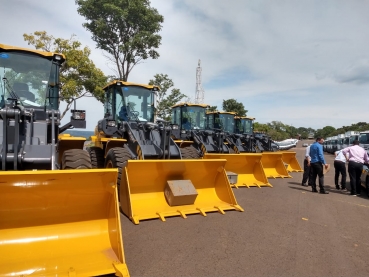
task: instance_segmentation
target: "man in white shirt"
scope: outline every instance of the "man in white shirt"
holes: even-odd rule
[[[310,164],[310,159],[311,161],[310,154],[310,147],[309,145],[306,149],[304,161],[304,170],[302,182],[302,186],[311,186],[312,174],[312,170]],[[308,184],[305,183],[308,182]]]
[[[347,159],[341,150],[335,152],[335,157],[336,155],[334,162],[335,173],[335,177],[334,177],[336,189],[338,190],[340,189],[339,182],[339,177],[340,173],[342,175],[341,182],[341,190],[346,190],[346,175],[347,177],[346,170],[346,163]]]

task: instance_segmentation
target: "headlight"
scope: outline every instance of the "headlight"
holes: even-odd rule
[[[184,134],[186,133],[186,130],[181,130],[181,133]]]
[[[54,59],[58,61],[62,60],[62,56],[60,55],[54,55]]]
[[[110,127],[115,127],[116,126],[116,122],[113,120],[111,120],[107,122],[107,125]]]
[[[72,118],[75,120],[85,120],[85,111],[83,110],[71,110],[72,114]]]
[[[172,129],[175,130],[179,129],[179,126],[177,125],[172,125]]]

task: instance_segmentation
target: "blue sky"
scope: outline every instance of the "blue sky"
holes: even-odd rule
[[[151,4],[165,17],[161,33],[162,43],[159,49],[160,58],[156,60],[148,60],[134,68],[129,78],[130,82],[147,83],[157,73],[167,74],[184,94],[193,99],[195,95],[197,62],[201,58],[203,87],[205,91],[205,102],[222,108],[222,99],[234,98],[243,103],[249,115],[255,117],[257,122],[266,123],[275,120],[297,127],[311,127],[316,129],[329,125],[337,128],[361,121],[367,121],[367,97],[369,86],[369,59],[368,55],[369,33],[369,1],[342,1],[338,0],[314,1],[292,1],[199,0],[152,0]],[[91,34],[81,26],[85,19],[78,14],[74,1],[40,0],[36,1],[12,0],[3,5],[0,11],[0,16],[5,23],[0,34],[0,43],[27,47],[22,35],[43,29],[56,37],[68,38],[73,34],[84,44],[91,48],[93,62],[108,75],[113,74],[101,50],[95,48],[95,44],[91,39]],[[97,121],[103,117],[103,105],[90,97],[78,102],[78,108],[87,110],[87,128],[92,131]]]

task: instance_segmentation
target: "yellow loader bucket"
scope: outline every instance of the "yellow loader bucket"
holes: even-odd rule
[[[285,164],[287,164],[287,171],[290,172],[303,172],[303,171],[299,163],[296,158],[296,152],[288,151],[281,151],[282,155],[282,159]]]
[[[0,276],[95,276],[114,273],[118,276],[129,276],[125,262],[121,232],[120,217],[116,187],[117,169],[95,169],[97,170],[23,171],[16,171],[0,172]]]
[[[269,183],[264,171],[263,166],[261,163],[262,154],[247,153],[239,154],[213,154],[207,153],[204,155],[204,159],[226,159],[227,161],[225,168],[227,172],[233,172],[237,174],[237,183],[230,185],[237,188],[241,186],[249,187],[251,186],[255,186],[259,187],[264,186],[272,187],[273,186]]]
[[[282,159],[282,153],[280,152],[263,152],[261,161],[264,169],[265,174],[267,178],[291,178],[291,176],[289,175],[285,166]]]
[[[166,217],[179,216],[186,218],[186,215],[199,213],[206,217],[206,212],[212,212],[216,211],[224,214],[224,210],[233,210],[244,211],[237,203],[232,190],[229,185],[225,169],[226,160],[204,160],[129,160],[121,173],[125,172],[120,185],[120,196],[121,208],[124,214],[128,216],[135,224],[139,224],[140,220],[160,218],[164,222]],[[190,180],[198,194],[193,204],[176,206],[170,206],[167,201],[164,191],[168,180]]]

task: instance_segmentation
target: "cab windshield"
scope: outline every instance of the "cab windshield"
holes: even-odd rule
[[[369,144],[369,133],[364,133],[366,134],[360,134],[359,139],[359,143],[365,144]]]
[[[242,134],[251,134],[253,129],[252,126],[252,120],[250,119],[239,119],[241,120],[237,120],[237,128],[239,133]]]
[[[219,116],[215,118],[214,124],[214,128],[219,129],[232,133],[234,132],[234,115],[230,114],[219,114]]]
[[[57,75],[57,67],[50,59],[33,54],[16,52],[8,52],[0,51],[0,94],[1,92],[0,105],[1,109],[12,101],[17,100],[19,104],[27,108],[46,108],[58,109],[59,98],[58,100]]]
[[[205,120],[206,122],[205,108],[201,107],[191,106],[184,106],[186,107],[182,107],[182,116],[181,129],[187,130],[196,129],[205,129]]]
[[[358,135],[352,135],[354,136],[350,136],[349,140],[349,144],[353,144],[354,140],[358,140]]]
[[[134,120],[154,122],[154,93],[149,89],[143,87],[135,86],[124,86],[117,89],[116,98],[116,105],[115,109],[118,114],[118,119],[122,121]]]

